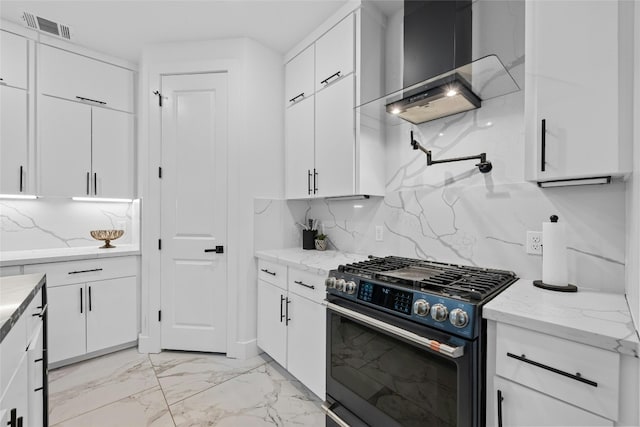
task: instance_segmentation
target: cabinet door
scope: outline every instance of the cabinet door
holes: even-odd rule
[[[258,283],[257,318],[257,343],[259,347],[273,358],[278,363],[286,368],[287,364],[286,355],[287,333],[286,324],[286,292],[275,286],[259,279]]]
[[[43,337],[44,333],[42,319],[39,324],[27,351],[28,390],[29,426],[43,426],[44,405],[43,396],[44,391],[43,388],[44,383],[43,368]]]
[[[41,96],[38,107],[39,111],[39,123],[38,146],[40,194],[46,196],[86,196],[90,194],[91,142],[91,107],[78,103],[45,96]]]
[[[27,191],[26,182],[28,162],[28,132],[27,117],[28,113],[27,94],[25,90],[2,86],[0,92],[0,193],[5,194],[18,194]]]
[[[326,310],[323,305],[294,294],[289,293],[289,309],[287,360],[287,370],[320,398],[325,398],[326,346]]]
[[[87,313],[86,317],[87,331],[87,353],[137,340],[137,286],[135,277],[125,277],[95,282],[90,282],[86,284],[87,296]]]
[[[526,426],[613,426],[613,422],[571,405],[528,388],[496,376],[494,380],[494,388],[493,393],[495,400],[495,407],[489,410],[495,411],[496,427],[507,426],[511,427]]]
[[[47,287],[48,307],[48,363],[52,363],[85,354],[86,350],[86,335],[85,314],[87,310],[85,284],[75,284],[73,285]]]
[[[531,167],[537,180],[546,180],[607,175],[621,171],[626,160],[620,150],[619,118],[618,1],[593,1],[576,3],[572,1],[533,1],[526,4],[527,43],[526,48],[526,92],[527,142],[530,147]],[[544,151],[545,171],[541,171]],[[567,30],[566,22],[571,22],[571,30]],[[544,119],[545,131],[542,124]]]
[[[92,108],[92,173],[93,185],[92,194],[100,197],[123,198],[133,198],[134,167],[133,162],[134,158],[133,141],[133,118],[132,114],[101,108]]]
[[[317,195],[325,197],[330,196],[352,195],[354,190],[355,144],[354,113],[354,77],[352,75],[345,78],[316,94],[315,159],[316,170],[318,174],[316,185],[318,191]]]
[[[286,193],[288,198],[307,198],[313,195],[314,175],[314,100],[312,96],[311,99],[304,100],[286,109],[285,113],[286,179]]]
[[[4,31],[0,31],[0,82],[9,86],[18,88],[27,89],[28,83],[27,75],[28,53],[28,48],[27,41],[24,37]]]
[[[355,59],[354,38],[355,33],[354,26],[354,15],[349,15],[324,35],[317,41],[315,46],[316,54],[316,70],[315,74],[316,86],[316,90],[319,90],[326,86],[331,84],[339,78],[335,74],[340,72],[339,77],[343,77],[353,72]]]
[[[314,44],[295,57],[285,65],[285,105],[288,106],[300,101],[313,95],[314,91]]]
[[[17,419],[22,418],[22,426],[31,426],[28,413],[28,384],[27,359],[26,352],[23,351],[21,360],[13,376],[5,390],[3,395],[0,395],[0,413],[6,409],[5,417],[9,420],[12,409],[15,409]],[[3,425],[13,425],[8,423]]]
[[[46,45],[39,44],[39,89],[41,93],[74,100],[85,98],[103,103],[102,105],[122,111],[133,112],[133,72],[127,69]]]

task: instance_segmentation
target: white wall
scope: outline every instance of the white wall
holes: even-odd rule
[[[282,196],[283,182],[283,57],[248,38],[198,42],[172,43],[150,46],[145,49],[141,63],[139,157],[139,186],[145,205],[143,220],[142,299],[142,330],[140,340],[140,351],[159,351],[161,347],[159,323],[156,314],[160,307],[160,260],[156,243],[161,229],[158,215],[160,187],[156,175],[160,160],[160,112],[153,91],[159,87],[159,75],[166,73],[185,73],[218,70],[228,72],[229,80],[228,197],[228,230],[226,248],[228,263],[228,291],[229,329],[228,354],[233,357],[248,357],[258,352],[255,342],[256,264],[253,254],[253,198],[257,195]]]

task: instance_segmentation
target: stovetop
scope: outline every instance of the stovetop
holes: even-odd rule
[[[483,301],[490,298],[517,279],[513,272],[468,266],[449,264],[423,260],[391,256],[382,258],[374,257],[366,261],[339,266],[339,271],[364,278],[368,278],[406,288],[414,289],[470,302]]]
[[[381,258],[371,256],[369,260],[340,266],[337,270],[332,270],[326,280],[328,302],[337,302],[345,300],[444,331],[469,339],[474,339],[482,334],[482,306],[515,281],[517,277],[513,272],[391,256]]]

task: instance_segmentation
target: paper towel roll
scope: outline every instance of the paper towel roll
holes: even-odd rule
[[[542,283],[558,286],[566,286],[568,283],[568,269],[565,226],[563,223],[553,222],[553,220],[558,221],[555,215],[551,217],[552,222],[543,222],[542,239],[543,249],[542,254],[543,258],[542,273]]]

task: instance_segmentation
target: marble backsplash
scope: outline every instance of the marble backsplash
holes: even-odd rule
[[[90,236],[89,230],[123,228],[126,233],[113,244],[139,244],[140,204],[139,200],[128,203],[84,202],[60,199],[15,200],[4,199],[0,201],[0,252],[39,249],[94,246],[99,243]]]
[[[525,250],[526,231],[542,231],[542,223],[555,213],[567,226],[570,281],[582,287],[623,293],[625,276],[625,183],[544,189],[524,180],[524,132],[523,91],[483,103],[481,109],[416,126],[405,124],[387,127],[386,158],[387,189],[385,197],[348,201],[255,199],[255,250],[301,246],[301,232],[297,222],[305,223],[308,218],[320,219],[322,230],[329,236],[331,248],[363,254],[404,256],[514,271],[519,277],[533,279],[541,278],[542,256],[527,254]],[[410,149],[409,130],[414,130],[416,139],[433,152],[434,159],[473,155],[485,152],[494,169],[488,174],[481,174],[471,161],[427,166],[424,153]],[[383,241],[375,241],[375,226],[383,226]]]

